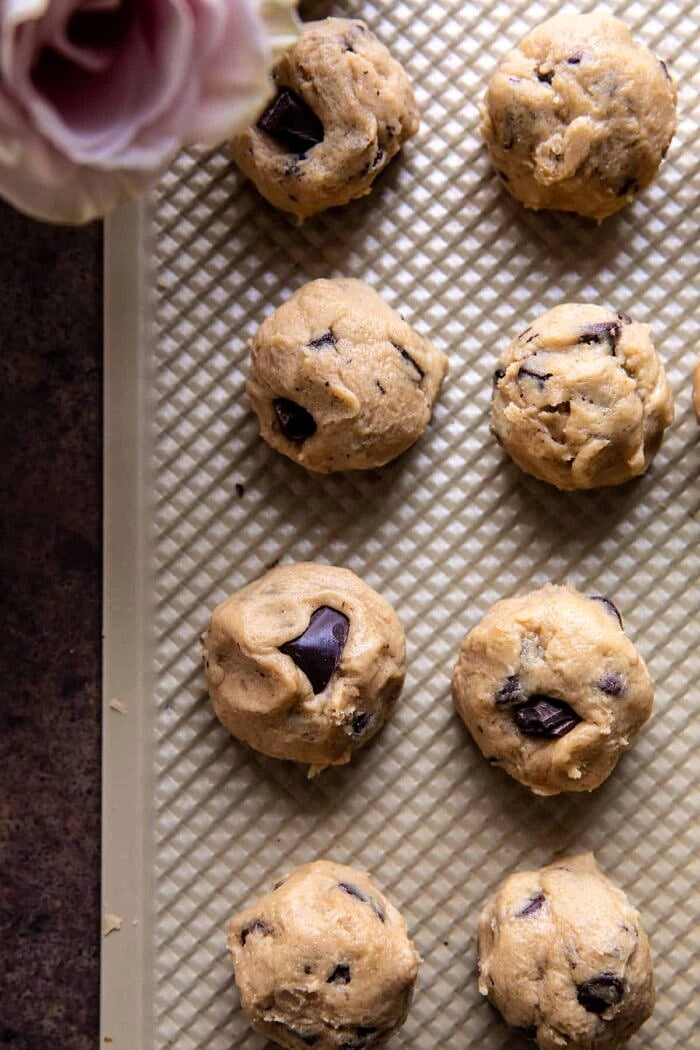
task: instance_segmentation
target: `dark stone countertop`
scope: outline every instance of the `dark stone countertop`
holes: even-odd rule
[[[51,227],[30,221],[0,203],[0,342],[0,739],[0,1045],[11,1050],[91,1050],[97,1045],[99,976],[100,759],[102,364],[102,234],[99,224],[80,229]]]

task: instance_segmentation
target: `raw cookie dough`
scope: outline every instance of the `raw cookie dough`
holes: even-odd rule
[[[591,853],[561,859],[536,871],[515,873],[506,879],[482,911],[479,926],[479,990],[500,1010],[506,1021],[536,1042],[544,1050],[611,1050],[624,1044],[652,1013],[656,999],[649,945],[637,911],[630,905],[623,891],[604,876]]]
[[[253,1029],[291,1050],[312,1046],[317,1050],[367,1050],[384,1044],[404,1023],[409,1009],[420,960],[408,936],[404,918],[377,889],[366,874],[324,859],[296,869],[279,887],[235,916],[230,923],[228,941],[243,1009]]]
[[[482,128],[494,165],[506,189],[527,208],[571,211],[600,220],[618,211],[653,181],[676,129],[676,91],[666,66],[644,46],[634,42],[626,25],[609,15],[595,13],[583,15],[557,15],[529,33],[514,50],[507,53],[492,76],[482,110]]]
[[[454,703],[479,748],[492,764],[499,766],[538,795],[553,795],[563,791],[590,791],[604,782],[652,712],[653,691],[645,663],[630,640],[624,635],[620,615],[611,600],[601,595],[586,597],[569,586],[548,585],[523,596],[498,601],[468,634],[461,647],[452,681]]]
[[[202,640],[207,685],[216,715],[231,734],[266,755],[311,764],[310,776],[329,766],[348,763],[354,750],[372,738],[382,727],[401,691],[405,670],[405,636],[394,609],[377,593],[348,569],[313,563],[297,563],[274,568],[227,599],[215,609]]]
[[[322,473],[382,466],[399,455],[418,439],[429,422],[432,407],[447,369],[447,358],[418,333],[369,286],[356,279],[316,280],[306,284],[262,323],[253,341],[251,371],[247,389],[260,422],[262,436],[271,446],[308,469]]]
[[[304,25],[298,42],[278,60],[273,72],[278,94],[256,124],[248,128],[232,142],[232,157],[269,202],[301,219],[369,193],[374,180],[418,128],[419,120],[412,85],[404,69],[360,20],[330,18]]]
[[[501,356],[494,377],[492,420],[494,434],[522,470],[563,490],[587,489],[623,483],[645,472],[660,446],[664,431],[674,419],[673,399],[661,360],[654,349],[647,325],[633,323],[628,315],[593,305],[563,304],[542,315],[518,336]]]

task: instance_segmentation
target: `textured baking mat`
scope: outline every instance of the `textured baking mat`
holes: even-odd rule
[[[221,151],[179,155],[146,211],[127,210],[109,223],[105,704],[117,694],[130,710],[105,712],[105,907],[124,921],[104,942],[103,1036],[116,1050],[261,1048],[263,1041],[244,1024],[225,951],[224,928],[229,915],[295,865],[323,855],[370,870],[404,914],[424,960],[411,1016],[394,1046],[520,1046],[476,992],[474,931],[479,905],[505,872],[549,861],[555,851],[590,849],[641,909],[652,941],[659,989],[658,1008],[631,1048],[689,1048],[698,1035],[699,723],[700,442],[690,408],[690,373],[700,344],[698,249],[700,39],[694,2],[610,4],[671,67],[680,89],[680,127],[656,186],[601,228],[569,216],[526,213],[500,191],[477,133],[477,102],[498,56],[532,26],[560,8],[553,3],[413,2],[336,4],[332,13],[363,17],[413,74],[423,118],[421,131],[366,199],[295,228],[244,184]],[[351,567],[395,604],[408,634],[406,691],[390,724],[351,764],[309,781],[295,767],[258,756],[234,742],[215,721],[203,690],[197,639],[215,602],[280,560],[316,559]],[[613,594],[656,682],[655,717],[606,785],[592,795],[535,799],[478,755],[450,705],[449,678],[460,640],[493,601],[550,581]],[[248,339],[264,317],[307,279],[343,274],[367,280],[451,358],[451,372],[427,434],[414,449],[381,471],[326,477],[309,475],[263,445],[244,393]],[[488,432],[488,409],[494,358],[510,337],[540,312],[566,299],[602,302],[650,324],[676,394],[677,419],[646,478],[614,490],[565,496],[525,476],[507,462]]]

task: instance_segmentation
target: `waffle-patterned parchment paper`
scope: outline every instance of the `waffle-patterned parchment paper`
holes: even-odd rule
[[[561,5],[553,2],[370,1],[325,6],[325,12],[363,18],[412,74],[422,115],[421,130],[367,198],[296,227],[245,184],[222,151],[180,154],[146,206],[126,208],[107,224],[107,287],[104,908],[123,921],[103,942],[102,1047],[112,1050],[259,1050],[265,1044],[244,1022],[224,945],[228,916],[295,865],[323,855],[368,869],[403,913],[424,960],[408,1022],[391,1045],[408,1048],[524,1047],[476,991],[475,928],[480,905],[507,872],[548,862],[556,851],[593,849],[602,866],[640,908],[652,944],[658,983],[657,1011],[629,1047],[662,1050],[700,1046],[699,944],[700,579],[700,434],[691,412],[691,373],[700,345],[698,249],[700,24],[695,0],[608,3],[671,68],[679,88],[680,126],[656,185],[600,227],[572,216],[526,212],[500,189],[478,134],[478,103],[500,54]],[[214,718],[202,684],[198,638],[215,603],[280,560],[326,561],[351,568],[394,603],[409,637],[405,692],[388,726],[352,763],[309,780],[294,765],[261,757],[233,741]],[[606,784],[592,794],[537,799],[477,754],[452,707],[448,683],[461,638],[493,602],[552,580],[613,595],[657,685],[654,717]],[[264,317],[308,279],[336,274],[364,278],[450,357],[451,372],[424,438],[398,461],[378,471],[321,477],[307,473],[264,445],[244,391],[248,340]],[[566,300],[602,302],[650,324],[675,392],[677,418],[647,476],[624,487],[565,495],[520,473],[500,451],[487,426],[492,368],[506,342],[540,312]]]

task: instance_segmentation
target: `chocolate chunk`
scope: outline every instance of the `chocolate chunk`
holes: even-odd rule
[[[312,964],[306,963],[303,968],[304,974],[308,975],[312,974],[313,970],[313,969],[311,965]]]
[[[573,52],[567,59],[567,64],[574,65],[580,64],[583,56],[581,52]]]
[[[590,595],[589,600],[600,602],[611,615],[615,616],[621,629],[623,629],[623,621],[620,613],[613,601],[606,596],[602,595]]]
[[[525,377],[535,379],[542,390],[546,382],[546,381],[552,377],[552,373],[540,373],[528,368],[525,366],[520,366],[517,375],[518,378]]]
[[[633,177],[628,177],[623,183],[617,191],[616,196],[621,197],[637,193],[639,186],[637,179]]]
[[[626,313],[618,310],[617,315],[618,318],[623,324],[628,325],[633,323],[631,317]]]
[[[598,688],[612,696],[621,696],[624,692],[625,687],[624,682],[621,676],[614,672],[606,672],[599,681]]]
[[[506,370],[499,367],[494,371],[493,376],[493,382],[497,383],[506,376]]]
[[[249,924],[242,929],[240,933],[240,942],[242,946],[245,946],[247,939],[254,934],[259,934],[262,936],[270,936],[273,932],[272,928],[265,921],[258,919]]]
[[[307,628],[301,635],[278,647],[280,651],[291,658],[309,680],[315,694],[322,693],[339,664],[349,632],[349,620],[343,613],[323,605],[312,614]]]
[[[517,917],[525,917],[536,913],[540,911],[544,905],[545,901],[545,897],[543,893],[540,892],[530,899],[522,909],[517,912]]]
[[[559,738],[568,734],[581,720],[567,703],[541,694],[533,694],[525,704],[516,708],[513,716],[517,727],[524,735],[538,737]]]
[[[385,921],[385,915],[383,909],[373,900],[365,895],[355,884],[347,882],[341,882],[338,885],[344,892],[358,900],[370,906],[377,917],[383,924]]]
[[[380,392],[382,396],[386,396],[386,390],[379,380],[375,380],[375,383]]]
[[[356,712],[353,717],[351,724],[353,736],[361,736],[369,726],[372,721],[372,715],[368,712]]]
[[[620,334],[620,325],[614,321],[609,322],[601,322],[587,326],[583,329],[579,338],[579,343],[588,345],[606,342],[614,353]]]
[[[391,340],[391,344],[413,368],[421,379],[424,377],[424,371],[403,346]]]
[[[285,438],[293,443],[301,443],[313,435],[317,429],[317,425],[312,415],[304,408],[295,402],[285,398],[278,398],[273,401],[273,405],[276,415],[279,428]]]
[[[624,983],[618,976],[609,972],[604,972],[582,983],[577,986],[577,998],[579,1003],[589,1012],[596,1014],[602,1014],[611,1007],[617,1005],[622,999],[624,995]]]
[[[536,71],[538,81],[551,85],[554,75],[554,71],[543,72],[538,68]]]
[[[297,93],[287,87],[279,88],[278,93],[258,121],[257,126],[291,152],[301,154],[324,140],[324,129],[322,123],[313,111]]]
[[[310,341],[307,344],[308,348],[319,349],[325,346],[336,346],[337,340],[331,328],[317,338]]]
[[[495,704],[500,705],[523,703],[527,698],[523,690],[521,681],[519,675],[510,675],[502,686],[495,695]]]
[[[347,985],[351,982],[350,967],[347,963],[342,963],[335,966],[325,983],[339,983]]]

